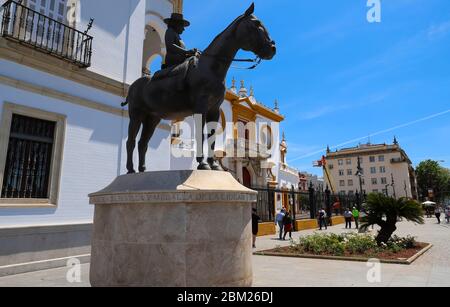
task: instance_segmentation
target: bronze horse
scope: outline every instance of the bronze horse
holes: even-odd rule
[[[156,128],[162,119],[171,120],[177,120],[196,114],[202,114],[202,126],[205,127],[206,123],[218,123],[220,116],[220,107],[224,100],[226,88],[225,83],[225,78],[235,56],[240,49],[253,52],[262,59],[271,60],[276,52],[275,42],[271,39],[264,25],[253,15],[254,9],[254,3],[246,12],[235,20],[219,35],[214,40],[198,59],[198,63],[187,72],[181,91],[176,78],[169,77],[152,81],[149,77],[140,78],[131,85],[125,105],[129,103],[129,111],[130,119],[127,144],[127,167],[128,173],[135,173],[133,162],[133,152],[135,148],[136,138],[142,124],[143,128],[138,146],[139,156],[139,172],[145,172],[145,156],[148,148],[148,144]],[[199,170],[223,170],[214,157],[214,141],[208,148],[208,153],[206,163],[202,146],[197,146],[197,160]],[[204,129],[195,133],[202,133],[202,145],[205,137]],[[214,140],[215,131],[213,129],[208,136]]]

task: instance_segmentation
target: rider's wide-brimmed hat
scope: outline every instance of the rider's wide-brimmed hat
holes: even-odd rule
[[[186,27],[188,27],[190,24],[190,22],[184,19],[183,15],[178,13],[172,13],[170,18],[163,19],[166,24],[168,24],[171,22],[176,22],[181,23]]]

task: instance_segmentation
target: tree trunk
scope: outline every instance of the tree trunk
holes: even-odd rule
[[[395,225],[395,222],[394,224],[390,223],[386,223],[380,230],[376,238],[377,243],[380,247],[382,243],[387,243],[389,239],[390,239],[392,235],[396,230],[397,229]]]

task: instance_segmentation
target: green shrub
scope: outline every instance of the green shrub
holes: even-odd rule
[[[416,242],[414,237],[409,236],[405,238],[394,236],[387,243],[383,243],[379,247],[376,240],[373,236],[366,234],[359,234],[355,233],[337,234],[328,233],[324,234],[315,233],[315,234],[299,238],[298,241],[291,240],[290,246],[291,250],[300,253],[308,253],[318,255],[335,255],[340,256],[346,253],[355,254],[375,255],[379,252],[386,251],[397,253],[404,249],[411,248],[416,246]]]
[[[297,250],[303,251],[318,255],[323,254],[343,255],[345,251],[344,237],[334,234],[315,234],[313,235],[300,238],[298,243],[291,244],[291,247]]]
[[[394,235],[388,242],[388,247],[389,245],[389,244],[393,244],[397,245],[403,249],[407,249],[414,248],[417,246],[416,238],[408,235],[407,237],[400,237],[396,235]]]
[[[394,253],[397,253],[404,249],[405,248],[403,248],[398,244],[394,242],[388,242],[387,247],[388,250]]]
[[[366,252],[377,248],[377,246],[378,246],[373,236],[367,235],[361,235],[354,234],[350,235],[346,235],[346,248],[350,253],[355,254],[362,254]]]

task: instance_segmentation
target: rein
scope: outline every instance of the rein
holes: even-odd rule
[[[252,59],[240,59],[234,58],[232,59],[224,57],[219,57],[219,56],[202,53],[200,53],[201,56],[212,57],[225,62],[230,62],[228,61],[235,62],[242,62],[253,63],[253,65],[249,67],[245,67],[231,66],[231,68],[248,70],[252,70],[254,69],[261,63],[262,59],[258,56],[256,58]]]

